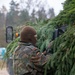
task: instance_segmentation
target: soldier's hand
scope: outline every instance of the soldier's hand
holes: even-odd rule
[[[51,47],[53,43],[53,41],[51,41],[48,45],[47,49],[48,48],[52,48]]]
[[[39,56],[40,53],[37,53],[36,56],[32,56],[31,58],[31,62],[32,62],[36,65],[40,62],[41,58],[40,54]]]
[[[36,55],[36,56],[31,57],[31,62],[32,62],[36,65],[38,65],[41,60],[41,56],[45,54],[47,52],[43,52],[42,55],[39,51]]]

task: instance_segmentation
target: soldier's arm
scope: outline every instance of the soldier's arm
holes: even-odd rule
[[[48,46],[46,50],[42,53],[39,53],[41,52],[36,53],[36,55],[31,58],[31,60],[35,65],[39,65],[39,63],[42,63],[41,66],[45,64],[47,61],[50,55],[52,55],[53,51],[52,52],[51,47],[53,43],[53,41],[51,41]],[[38,50],[39,52],[39,49]]]
[[[35,57],[33,57],[35,56],[31,57],[31,62],[35,63],[33,64],[35,65],[42,66],[46,63],[49,58],[50,55],[45,55],[44,56],[45,52],[43,53],[39,53],[41,52],[37,53]]]

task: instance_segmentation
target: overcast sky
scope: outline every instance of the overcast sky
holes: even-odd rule
[[[56,15],[60,12],[60,10],[64,9],[63,8],[62,4],[60,3],[62,3],[66,0],[46,0],[49,6],[49,7],[53,7]],[[0,0],[0,9],[2,5],[6,6],[7,9],[9,9],[9,4],[11,0]],[[18,2],[20,0],[13,0]],[[41,0],[43,1],[45,0]]]

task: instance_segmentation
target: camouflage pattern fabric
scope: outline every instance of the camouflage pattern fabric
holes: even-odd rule
[[[30,43],[24,43],[20,42],[19,45],[15,50],[13,54],[13,65],[14,71],[14,75],[44,75],[42,73],[43,69],[41,67],[45,64],[47,60],[46,57],[40,53],[40,55],[42,55],[41,58],[42,59],[39,63],[38,66],[36,66],[30,61],[31,57],[36,55],[37,51],[38,52],[40,51]],[[39,74],[37,74],[37,71],[39,71]]]

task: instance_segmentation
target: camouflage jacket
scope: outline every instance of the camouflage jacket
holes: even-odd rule
[[[22,74],[27,75],[43,75],[42,72],[43,74],[43,69],[41,68],[46,62],[46,57],[44,55],[40,58],[43,59],[39,62],[38,66],[34,65],[30,60],[32,56],[35,56],[38,51],[39,53],[39,49],[38,49],[30,43],[24,43],[20,42],[19,45],[15,50],[13,54],[13,63],[14,71],[14,75],[24,75]],[[36,73],[39,72],[39,74]],[[40,54],[41,56],[41,53]]]

